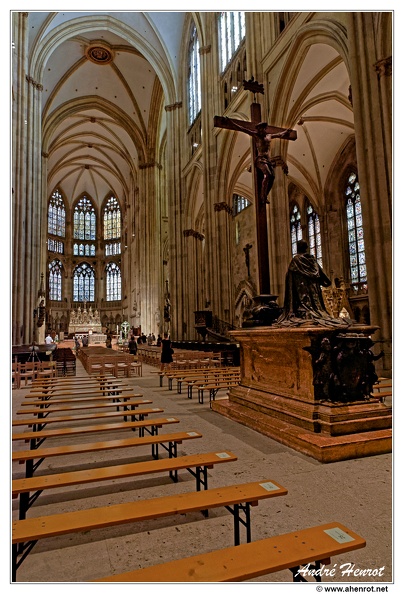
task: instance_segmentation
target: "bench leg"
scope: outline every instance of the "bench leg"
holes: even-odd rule
[[[244,504],[235,504],[233,508],[228,506],[225,508],[233,514],[234,526],[234,542],[235,546],[240,545],[240,524],[244,525],[246,529],[246,542],[249,543],[251,542],[251,524],[250,509],[251,505],[248,501]],[[240,511],[244,511],[245,518],[240,517]]]

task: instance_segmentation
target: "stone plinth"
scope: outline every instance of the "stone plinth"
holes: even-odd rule
[[[282,328],[262,327],[251,329],[241,329],[230,333],[240,345],[241,384],[230,389],[228,400],[219,400],[212,403],[212,409],[291,447],[323,462],[327,462],[387,452],[391,452],[391,434],[392,420],[391,409],[380,402],[372,399],[366,399],[350,402],[331,402],[317,398],[313,384],[313,371],[311,351],[314,343],[318,343],[324,336],[331,339],[342,331],[320,327],[304,328]],[[370,336],[375,329],[371,327],[355,326],[355,332],[362,332]]]

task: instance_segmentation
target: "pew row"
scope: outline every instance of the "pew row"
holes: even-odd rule
[[[13,556],[13,581],[15,581],[17,569],[39,539],[109,527],[118,525],[160,518],[180,514],[202,511],[206,517],[208,509],[224,507],[234,516],[234,545],[240,545],[240,525],[245,525],[247,542],[251,542],[251,530],[250,507],[258,504],[260,500],[286,495],[288,491],[275,481],[266,480],[256,482],[156,498],[109,506],[28,519],[13,522]],[[244,512],[244,516],[240,517],[240,511]]]
[[[131,421],[144,420],[148,415],[165,412],[162,408],[154,407],[156,408],[142,409],[123,410],[104,412],[96,412],[92,413],[71,415],[60,417],[49,417],[47,416],[39,418],[35,416],[33,418],[25,419],[20,419],[11,422],[13,427],[26,426],[32,427],[34,432],[41,432],[48,424],[59,423],[70,423],[80,421],[95,420],[114,419],[117,417],[122,417],[125,422],[129,416]]]
[[[177,457],[177,446],[186,440],[203,437],[201,433],[194,431],[188,431],[169,434],[153,435],[98,442],[69,445],[63,445],[58,447],[48,448],[41,448],[34,450],[23,450],[12,453],[12,462],[18,462],[25,465],[25,474],[26,478],[32,477],[35,471],[46,458],[53,457],[96,452],[150,445],[152,446],[152,456],[155,460],[159,457],[158,448],[160,444],[168,453],[170,458]]]
[[[44,430],[38,433],[37,431],[26,431],[22,433],[12,433],[12,441],[20,441],[29,442],[31,450],[39,448],[45,440],[54,437],[61,437],[66,438],[83,434],[106,432],[113,432],[113,431],[130,429],[134,430],[138,429],[140,437],[144,436],[145,430],[152,435],[156,435],[159,429],[164,425],[174,423],[179,423],[179,420],[173,417],[168,418],[161,418],[157,419],[132,422],[110,423],[99,425],[82,426]]]
[[[337,522],[329,523],[240,545],[144,568],[95,580],[97,582],[207,582],[240,582],[287,569],[291,570],[294,582],[307,582],[304,572],[298,571],[310,564],[315,581],[321,581],[322,565],[330,564],[332,557],[365,547],[366,541],[347,527]]]
[[[208,478],[207,470],[212,468],[217,464],[236,461],[237,457],[233,453],[224,451],[225,452],[213,452],[183,456],[174,458],[169,458],[138,462],[105,467],[98,467],[86,470],[81,470],[12,480],[12,494],[14,498],[19,496],[19,520],[25,519],[26,513],[43,491],[48,489],[63,488],[108,480],[113,480],[168,472],[170,477],[174,482],[178,482],[178,471],[186,469],[196,478],[196,490],[200,491],[202,486],[207,489]]]

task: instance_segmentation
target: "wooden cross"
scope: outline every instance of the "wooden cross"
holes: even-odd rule
[[[252,146],[252,160],[255,165],[254,170],[254,185],[256,209],[256,223],[259,284],[259,295],[271,295],[270,284],[269,259],[268,250],[268,235],[266,211],[267,197],[274,179],[274,173],[270,160],[269,151],[271,138],[281,138],[285,140],[296,140],[297,134],[295,130],[265,125],[261,120],[261,105],[255,101],[256,92],[263,93],[263,86],[252,78],[248,81],[243,81],[243,88],[254,93],[254,100],[250,108],[251,122],[218,116],[214,116],[214,126],[225,129],[246,133],[254,139]]]

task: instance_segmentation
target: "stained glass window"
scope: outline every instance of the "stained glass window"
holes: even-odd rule
[[[52,195],[49,202],[48,211],[48,233],[54,235],[61,237],[65,237],[65,233],[66,215],[65,205],[61,194],[57,189]]]
[[[106,300],[108,301],[121,300],[121,273],[120,269],[118,265],[114,263],[110,263],[106,268]]]
[[[104,209],[104,240],[117,239],[121,237],[121,210],[118,202],[116,198],[111,196],[108,200]]]
[[[95,257],[96,253],[96,251],[95,244],[88,243],[84,244],[80,243],[82,244],[75,243],[74,245],[73,243],[73,255]]]
[[[75,267],[73,275],[73,301],[94,301],[95,293],[95,273],[93,268],[85,262]]]
[[[58,258],[49,263],[49,300],[60,301],[62,300],[62,265]]]
[[[308,229],[309,249],[310,253],[316,257],[318,263],[322,266],[322,248],[320,226],[320,221],[318,215],[310,204],[307,208]]]
[[[345,190],[348,239],[349,257],[351,280],[351,284],[367,283],[367,277],[366,259],[364,237],[359,181],[355,173],[351,173],[348,179],[347,185]]]
[[[245,36],[245,13],[240,11],[225,11],[220,13],[218,30],[219,36],[220,64],[221,72],[225,70],[227,66],[236,52]]]
[[[119,242],[113,242],[105,244],[105,256],[112,256],[121,254],[121,243]]]
[[[83,196],[78,202],[74,210],[74,226],[73,235],[74,239],[87,240],[95,240],[96,236],[96,216],[94,207],[90,199],[85,196]]]
[[[243,196],[237,194],[233,194],[233,216],[234,216],[251,205],[251,203],[248,199]]]
[[[301,216],[300,210],[297,205],[294,205],[290,219],[290,229],[291,237],[292,257],[297,253],[297,242],[302,239]]]
[[[189,112],[189,122],[193,123],[200,111],[201,107],[201,88],[200,67],[199,44],[196,27],[193,26],[189,45],[188,62],[188,90]]]
[[[63,254],[64,252],[64,243],[61,241],[48,238],[48,251],[56,253]]]

